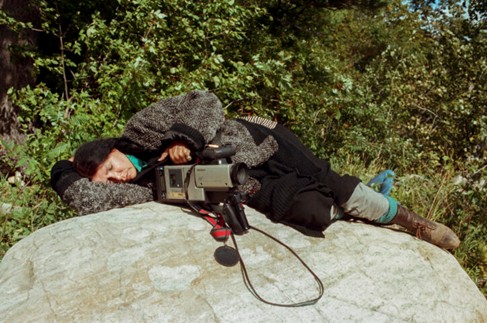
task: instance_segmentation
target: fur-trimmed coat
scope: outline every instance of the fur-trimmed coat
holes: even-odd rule
[[[328,163],[315,157],[292,133],[277,123],[259,118],[253,118],[230,120],[225,119],[221,102],[213,93],[202,91],[192,91],[185,94],[162,100],[136,113],[128,122],[120,139],[120,151],[133,154],[145,160],[159,156],[173,140],[185,140],[193,151],[201,151],[214,137],[220,129],[222,144],[231,143],[236,146],[236,154],[230,158],[234,163],[245,163],[250,169],[250,182],[241,189],[250,194],[248,205],[264,213],[273,220],[316,230],[323,230],[329,222],[329,210],[331,205],[343,203],[349,198],[358,182],[355,178],[349,177],[342,178],[331,171]],[[95,183],[76,174],[69,161],[59,161],[53,168],[51,176],[52,186],[66,203],[75,208],[80,215],[154,200],[154,193],[150,185],[99,183]]]

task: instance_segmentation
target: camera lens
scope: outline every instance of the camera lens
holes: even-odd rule
[[[248,179],[248,167],[243,163],[238,163],[233,166],[233,167],[231,171],[231,176],[232,182],[236,185],[242,185],[246,183]]]

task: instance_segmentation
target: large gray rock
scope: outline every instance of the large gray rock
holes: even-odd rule
[[[251,225],[263,229],[292,247],[322,280],[325,288],[324,296],[313,306],[287,308],[268,305],[255,298],[244,285],[239,266],[223,267],[214,260],[213,251],[222,244],[211,239],[209,223],[177,207],[153,203],[140,205],[62,221],[33,233],[9,250],[0,265],[0,319],[5,322],[221,322],[333,322],[354,321],[377,322],[487,322],[487,301],[450,253],[401,232],[359,223],[337,222],[326,230],[326,239],[307,237],[285,226],[269,222],[264,216],[247,207],[246,212]],[[265,236],[252,230],[237,240],[251,280],[257,291],[268,301],[283,303],[300,302],[317,296],[317,285],[312,277],[290,253]]]

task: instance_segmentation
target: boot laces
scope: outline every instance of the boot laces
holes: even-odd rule
[[[413,225],[413,227],[416,231],[416,237],[420,239],[424,236],[424,234],[431,236],[430,232],[435,229],[435,226],[434,225],[429,223],[426,221],[415,221]]]

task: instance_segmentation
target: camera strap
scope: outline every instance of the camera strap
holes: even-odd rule
[[[219,216],[215,217],[211,216],[211,212],[202,208],[198,210],[198,214],[212,226],[210,233],[215,240],[219,242],[226,242],[230,238],[231,234],[231,229],[226,226],[223,216]]]
[[[219,128],[216,132],[215,137],[211,140],[210,144],[212,145],[221,146],[222,144],[221,137],[222,139],[222,130],[220,129]]]

